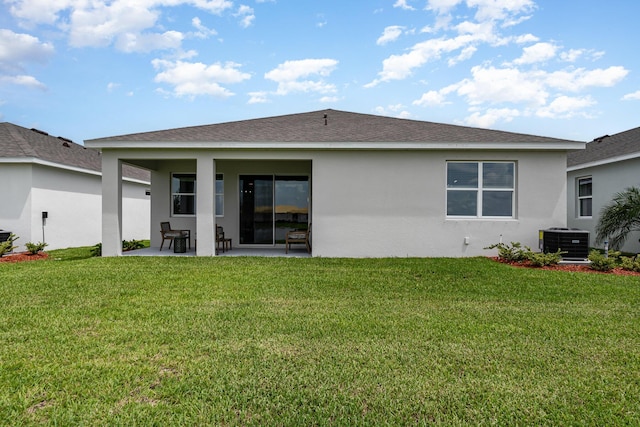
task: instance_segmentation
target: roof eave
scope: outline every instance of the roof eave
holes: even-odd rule
[[[499,150],[552,150],[556,151],[577,150],[584,149],[586,143],[573,141],[559,142],[240,142],[226,141],[220,142],[196,141],[116,141],[86,140],[85,146],[96,149],[203,149],[236,150],[371,150]]]
[[[628,160],[632,160],[640,157],[640,152],[634,153],[612,157],[604,159],[572,165],[567,167],[568,172],[590,168],[619,162]]]

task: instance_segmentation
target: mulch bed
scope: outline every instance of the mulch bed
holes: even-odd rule
[[[627,271],[620,268],[616,268],[610,271],[606,272],[599,271],[592,269],[587,265],[583,264],[559,264],[550,266],[540,267],[533,266],[529,261],[517,262],[511,262],[503,260],[498,257],[491,257],[496,261],[502,263],[511,265],[515,267],[526,268],[534,268],[544,270],[579,272],[603,274],[634,276],[640,276],[640,272]]]
[[[48,254],[43,252],[36,254],[31,254],[28,252],[21,252],[17,253],[12,253],[3,255],[0,259],[0,263],[12,263],[30,261],[42,260],[48,258]]]

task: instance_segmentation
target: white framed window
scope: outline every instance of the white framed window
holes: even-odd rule
[[[171,216],[195,216],[196,212],[196,173],[171,173]]]
[[[224,178],[223,174],[218,174],[217,172],[216,176],[215,191],[216,213],[216,217],[224,217]]]
[[[578,217],[583,218],[592,218],[592,176],[587,177],[583,177],[577,178],[577,195]]]
[[[515,218],[515,162],[509,161],[494,162],[490,161],[483,162],[475,161],[447,161],[446,216],[453,218]]]

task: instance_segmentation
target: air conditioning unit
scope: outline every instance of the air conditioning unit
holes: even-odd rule
[[[567,252],[562,255],[563,259],[587,259],[589,251],[589,231],[572,228],[563,228],[556,227],[539,231],[540,251],[547,253],[551,253],[559,251]]]

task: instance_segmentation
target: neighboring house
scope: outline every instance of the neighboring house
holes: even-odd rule
[[[586,149],[581,151],[568,153],[567,170],[568,192],[568,226],[590,231],[590,245],[595,246],[595,230],[599,220],[602,208],[610,203],[615,195],[632,186],[640,187],[640,127],[613,135],[607,135],[597,138],[586,144]],[[629,236],[622,250],[626,252],[640,253],[640,233],[636,232]],[[603,244],[598,245],[602,248]]]
[[[189,229],[197,244],[197,256],[214,255],[214,224],[221,225],[235,247],[282,247],[285,231],[312,225],[312,255],[320,257],[460,257],[492,254],[483,248],[494,243],[516,241],[537,248],[539,228],[566,227],[566,151],[584,148],[583,142],[331,110],[305,113],[88,140],[85,145],[102,150],[104,187],[103,198],[103,256],[120,256],[121,222],[120,165],[131,164],[151,170],[151,246],[160,247],[159,223],[168,220],[175,229]]]
[[[101,157],[97,150],[87,148],[64,138],[51,136],[39,130],[25,128],[5,122],[0,125],[0,228],[14,233],[19,238],[16,242],[19,250],[24,250],[27,242],[47,242],[47,249],[94,245],[102,240],[102,210]],[[122,182],[123,208],[124,221],[121,236],[128,239],[149,239],[150,198],[146,193],[149,189],[149,171],[128,167],[124,170]]]

